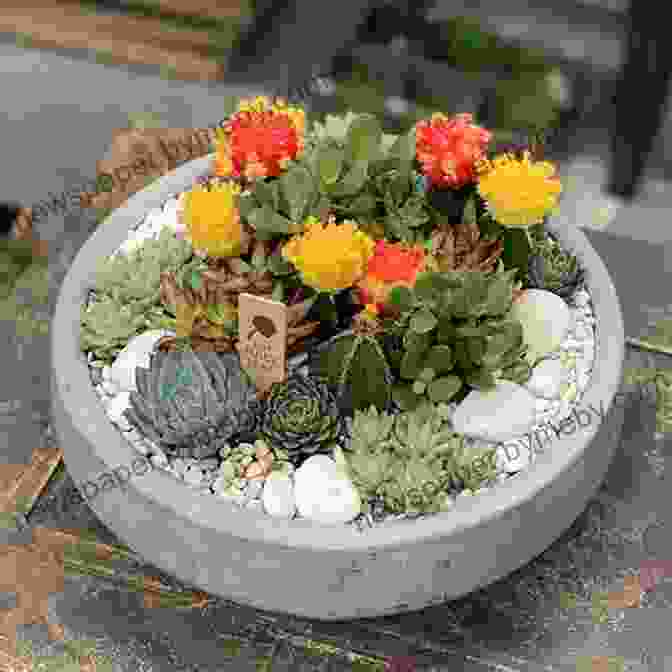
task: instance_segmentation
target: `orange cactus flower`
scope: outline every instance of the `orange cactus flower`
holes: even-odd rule
[[[357,285],[359,300],[371,314],[384,313],[390,292],[394,287],[399,286],[413,287],[418,275],[425,267],[426,256],[423,248],[419,246],[411,246],[401,243],[392,243],[385,240],[380,240],[376,242],[373,254],[367,265],[366,275]]]
[[[288,106],[283,99],[275,99],[272,103],[267,97],[259,97],[253,100],[242,100],[238,110],[222,129],[218,129],[216,147],[215,174],[222,177],[244,177],[251,179],[277,176],[288,167],[289,162],[300,157],[304,147],[305,113],[302,109]]]

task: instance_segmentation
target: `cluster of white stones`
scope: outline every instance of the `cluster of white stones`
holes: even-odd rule
[[[521,308],[521,317],[528,322],[523,326],[535,354],[541,356],[529,381],[523,386],[501,380],[494,392],[484,393],[474,391],[460,404],[450,404],[452,426],[465,435],[468,442],[491,445],[497,449],[498,481],[512,476],[529,466],[537,454],[525,437],[547,435],[549,424],[558,425],[579,403],[589,381],[595,354],[595,321],[589,293],[582,288],[568,303],[548,292],[537,290],[528,293],[527,313]],[[173,459],[131,427],[123,414],[129,404],[130,393],[135,389],[135,366],[149,367],[149,357],[159,339],[173,332],[153,330],[134,337],[109,367],[89,360],[94,385],[108,416],[135,449],[149,457],[154,466],[166,470],[190,487],[224,498],[242,507],[282,518],[305,517],[325,524],[350,522],[360,514],[360,500],[352,485],[329,456],[322,455],[309,458],[298,469],[248,481],[240,494],[234,496],[227,492],[226,463],[217,457],[200,460]],[[148,238],[157,237],[164,226],[179,232],[178,213],[182,206],[182,195],[169,198],[163,208],[150,211],[115,253],[128,253]],[[306,357],[300,355],[290,360],[290,369],[300,368]],[[460,493],[461,497],[477,494],[467,490]],[[403,516],[385,516],[382,520]]]

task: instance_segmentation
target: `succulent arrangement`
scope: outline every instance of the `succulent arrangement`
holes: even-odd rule
[[[475,447],[453,430],[445,412],[448,402],[459,402],[472,390],[490,389],[504,378],[522,384],[530,377],[522,326],[511,314],[511,305],[526,288],[546,288],[567,298],[583,281],[582,267],[544,229],[546,218],[556,209],[561,188],[553,166],[526,149],[513,153],[492,153],[493,135],[464,113],[450,118],[437,113],[400,136],[384,133],[376,116],[351,114],[309,123],[303,110],[278,99],[243,100],[219,131],[211,176],[185,193],[177,232],[165,229],[158,238],[104,262],[96,280],[94,299],[82,310],[82,349],[110,362],[132,337],[149,329],[168,328],[176,333],[160,340],[147,368],[136,369],[137,390],[131,392],[127,420],[169,456],[202,459],[218,454],[228,461],[227,488],[236,492],[244,478],[261,477],[275,464],[299,465],[318,453],[334,455],[363,495],[382,500],[390,512],[436,512],[446,507],[449,490],[476,489],[494,477],[493,451]],[[262,392],[242,368],[237,348],[240,341],[238,307],[242,292],[284,303],[287,309],[287,353],[305,355],[306,365]],[[264,335],[268,325],[258,322],[253,329]]]
[[[295,373],[285,383],[274,384],[266,400],[259,430],[260,435],[272,446],[286,451],[290,460],[297,465],[304,458],[319,452],[330,452],[335,442],[342,438],[344,429],[344,417],[340,412],[334,395],[327,385],[311,377]]]
[[[220,357],[214,353],[176,352],[157,352],[152,355],[149,369],[137,367],[136,374],[137,391],[130,394],[130,408],[125,411],[127,419],[144,435],[161,447],[166,454],[182,458],[204,458],[214,456],[233,436],[248,436],[254,429],[257,421],[256,390],[242,370],[238,358],[232,354]],[[178,375],[188,372],[189,384],[177,384]]]

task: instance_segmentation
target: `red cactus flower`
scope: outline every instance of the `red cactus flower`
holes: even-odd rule
[[[422,171],[429,179],[432,185],[441,188],[459,188],[475,180],[477,163],[485,158],[485,150],[492,136],[490,132],[472,123],[473,117],[470,113],[458,114],[451,118],[437,113],[429,120],[420,121],[416,125],[416,158],[422,167]]]

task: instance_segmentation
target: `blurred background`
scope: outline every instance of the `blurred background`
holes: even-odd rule
[[[628,0],[364,0],[337,3],[312,0],[29,0],[0,11],[0,35],[15,64],[33,58],[13,82],[12,109],[18,122],[22,104],[31,116],[60,96],[59,80],[69,80],[68,102],[91,110],[91,91],[114,95],[130,113],[154,114],[161,124],[175,124],[176,108],[192,106],[192,124],[215,123],[224,114],[202,115],[228,87],[260,86],[286,93],[309,96],[314,114],[352,110],[381,114],[389,130],[402,130],[434,111],[471,112],[504,144],[540,134],[546,140],[546,156],[558,162],[566,187],[562,215],[582,227],[604,229],[658,242],[666,239],[660,210],[667,207],[666,184],[672,175],[672,122],[665,110],[668,69],[660,18],[652,2],[636,16],[630,15]],[[166,81],[175,102],[169,111],[157,89],[156,78]],[[49,88],[30,79],[48,66]],[[16,68],[8,74],[8,58],[0,59],[0,77],[19,74]],[[37,149],[26,143],[20,153],[34,158]],[[123,76],[112,75],[110,69],[125,70],[128,87],[124,90]],[[99,69],[71,65],[82,58]],[[633,217],[650,223],[632,230]],[[30,201],[45,196],[32,188]],[[96,168],[89,163],[83,174],[90,176]],[[138,92],[139,77],[150,83]]]

